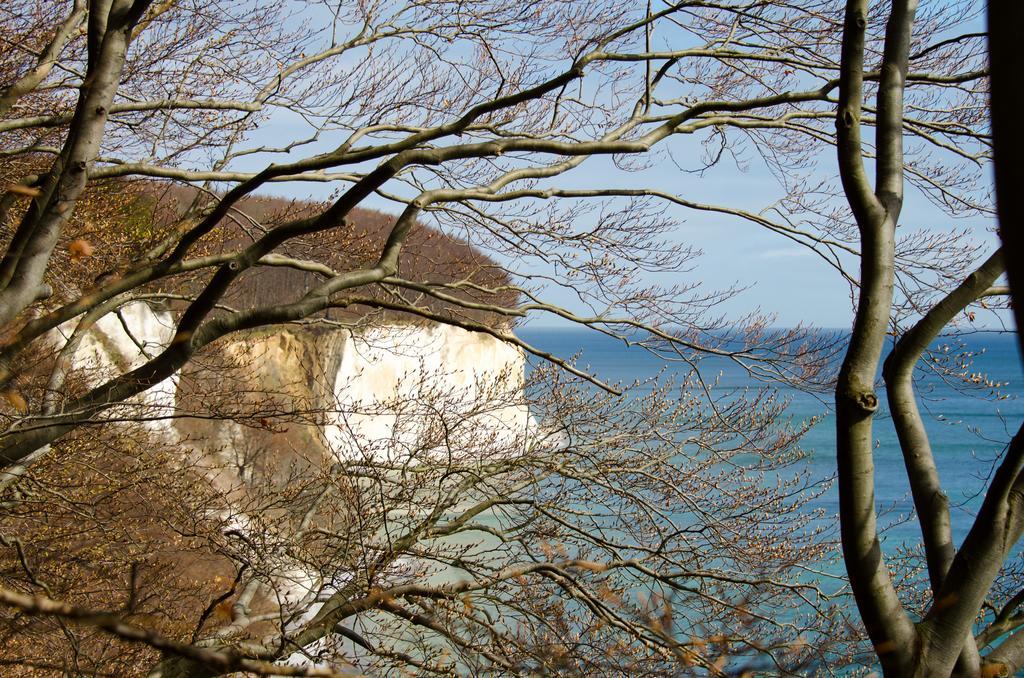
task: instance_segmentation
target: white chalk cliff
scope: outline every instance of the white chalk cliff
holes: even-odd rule
[[[52,332],[49,340],[58,349],[71,348],[70,355],[64,355],[65,369],[82,378],[87,385],[96,386],[118,375],[139,367],[169,344],[174,334],[175,326],[169,314],[156,312],[145,302],[133,302],[103,316],[84,331],[81,317],[67,322]],[[175,375],[138,396],[134,402],[144,410],[139,417],[150,430],[172,440],[174,431],[165,418],[174,412],[178,379]]]
[[[245,374],[254,393],[261,389],[286,396],[306,410],[325,412],[320,424],[322,440],[336,461],[357,459],[412,464],[425,455],[466,455],[514,454],[522,450],[536,426],[523,399],[525,358],[522,350],[484,333],[470,332],[454,326],[389,324],[353,331],[338,328],[319,332],[283,328],[260,334],[231,338],[220,348]],[[82,334],[69,362],[91,386],[136,367],[165,347],[174,335],[172,315],[136,301],[104,317]],[[182,402],[177,375],[139,395],[136,405],[143,405],[148,427],[169,442],[181,440],[181,431],[170,423],[176,415],[189,414],[191,402]],[[225,421],[211,432],[211,448],[229,446],[242,434],[240,425]],[[78,322],[72,321],[58,330],[65,341],[70,338]],[[193,434],[192,445],[202,444]]]
[[[477,455],[487,450],[513,454],[532,429],[532,421],[522,398],[524,358],[521,350],[490,336],[446,325],[373,327],[357,335],[349,335],[341,347],[340,363],[332,383],[338,407],[325,431],[329,446],[337,457],[344,459],[364,457],[397,461],[420,454],[439,455],[452,448],[462,455]],[[431,431],[432,425],[444,423],[446,429]]]
[[[184,371],[147,390],[127,406],[155,438],[179,449],[185,466],[200,473],[228,500],[216,514],[223,521],[224,533],[258,534],[268,543],[265,524],[248,513],[250,492],[272,496],[300,476],[349,463],[371,462],[385,473],[403,474],[403,469],[427,460],[448,460],[482,467],[497,456],[521,456],[539,435],[524,396],[524,351],[491,336],[445,325],[387,324],[354,330],[273,328],[228,339]],[[58,350],[71,339],[68,356],[73,382],[93,386],[136,367],[168,345],[175,331],[172,315],[136,301],[75,335],[76,322],[69,323],[51,338]],[[336,572],[328,578],[281,547],[259,562],[263,572],[253,606],[278,611],[295,625],[317,613],[321,597],[344,581]],[[403,557],[390,566],[403,571],[422,570],[423,576],[452,577],[452,569]],[[207,416],[219,406],[236,419]],[[215,405],[203,401],[211,394]],[[407,509],[417,511],[415,499]]]

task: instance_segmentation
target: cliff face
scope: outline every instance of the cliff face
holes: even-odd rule
[[[124,306],[116,312],[105,315],[85,331],[79,330],[79,318],[69,321],[55,330],[54,345],[70,348],[72,353],[63,357],[70,377],[80,376],[88,386],[94,386],[140,366],[170,343],[175,326],[169,314],[154,312],[146,303],[136,302]],[[141,408],[135,412],[148,428],[173,443],[174,430],[165,418],[174,412],[178,379],[175,375],[140,395],[135,405]]]
[[[215,352],[185,372],[151,388],[133,405],[150,430],[166,443],[179,444],[212,464],[212,475],[223,489],[268,473],[278,482],[286,481],[285,472],[357,460],[412,465],[425,458],[452,455],[464,458],[521,453],[535,425],[523,400],[525,358],[521,350],[487,335],[445,325],[387,324],[354,331],[343,329],[320,331],[282,329],[220,343]],[[173,334],[173,318],[140,302],[104,317],[83,335],[71,359],[72,369],[92,384],[140,364],[167,344]]]
[[[537,429],[524,398],[524,352],[488,335],[443,325],[389,324],[351,330],[278,329],[232,338],[197,357],[184,372],[155,386],[114,413],[113,418],[142,419],[148,439],[180,461],[171,473],[214,490],[218,498],[207,511],[232,539],[263,544],[259,554],[260,585],[240,598],[255,617],[289,611],[314,614],[317,593],[338,586],[344,575],[325,576],[321,567],[290,545],[306,543],[305,495],[310,494],[309,512],[320,511],[318,521],[343,533],[365,517],[346,495],[333,498],[336,510],[315,507],[324,496],[323,487],[360,487],[368,478],[415,477],[407,471],[427,460],[454,461],[463,468],[484,468],[497,456],[524,454]],[[136,302],[100,320],[76,339],[78,345],[69,357],[69,382],[79,388],[90,386],[142,363],[169,343],[174,327],[171,315]],[[178,573],[196,583],[230,580],[233,566],[212,548],[168,556]],[[409,496],[395,497],[397,511],[388,519],[400,522],[399,511],[420,511],[419,485],[409,479]],[[341,571],[359,570],[342,557],[331,557]],[[350,477],[350,484],[325,481],[339,476]],[[363,546],[371,549],[375,532],[371,529]],[[71,325],[62,332],[65,340],[71,336]],[[260,634],[258,623],[246,632]]]
[[[326,442],[334,455],[341,459],[367,458],[397,462],[413,461],[421,455],[441,456],[453,453],[464,457],[486,455],[488,450],[513,454],[532,426],[529,413],[522,401],[524,358],[520,350],[490,336],[445,325],[374,327],[358,335],[349,335],[341,348],[340,362],[332,383],[336,408],[325,429]]]

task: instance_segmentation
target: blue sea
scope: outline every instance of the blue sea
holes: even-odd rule
[[[969,352],[971,364],[963,366],[967,373],[999,382],[999,386],[952,384],[938,377],[933,370],[922,369],[918,388],[919,402],[942,479],[950,501],[954,537],[957,543],[966,535],[992,466],[1024,418],[1024,378],[1015,335],[1011,333],[977,332],[941,338],[931,348],[939,360]],[[530,344],[564,358],[579,354],[577,364],[607,382],[626,384],[658,375],[684,377],[691,368],[683,363],[668,363],[647,351],[584,328],[529,328],[520,328],[516,334]],[[891,553],[899,546],[917,544],[921,535],[912,515],[912,502],[897,439],[885,406],[884,389],[879,381],[880,409],[875,421],[876,498],[883,532],[883,549]],[[830,393],[813,395],[789,387],[779,387],[779,393],[789,399],[788,415],[796,422],[823,417],[800,442],[807,455],[805,462],[812,476],[824,480],[835,475],[835,434]],[[716,396],[764,386],[732,362],[721,359],[705,359],[701,365],[702,375],[720,376],[713,386]],[[833,520],[838,511],[838,494],[834,485],[814,503],[827,514],[825,520]]]

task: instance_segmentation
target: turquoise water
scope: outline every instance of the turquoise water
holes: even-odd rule
[[[932,346],[937,355],[950,357],[966,349],[974,354],[967,372],[984,374],[1001,383],[998,389],[976,386],[966,389],[946,383],[932,372],[920,371],[919,400],[942,479],[951,503],[954,537],[958,543],[970,527],[973,509],[981,502],[980,492],[995,460],[1024,418],[1024,380],[1015,335],[1007,333],[979,332],[942,339]],[[667,363],[643,349],[626,347],[622,342],[582,328],[546,329],[524,327],[517,332],[521,338],[539,348],[565,358],[581,353],[577,363],[606,381],[626,384],[658,375],[684,377],[691,368],[681,363]],[[896,437],[883,401],[875,423],[876,451],[876,494],[882,524],[887,525],[883,535],[884,550],[891,552],[901,544],[913,544],[920,540],[916,522],[907,519],[912,511],[909,489]],[[835,473],[834,443],[835,436],[830,394],[813,395],[785,387],[778,390],[791,401],[787,412],[796,422],[823,415],[823,419],[807,433],[802,442],[811,475],[824,480]],[[713,389],[718,396],[746,388],[763,386],[730,361],[709,358],[701,363],[701,372],[706,375],[721,375]],[[834,486],[814,502],[831,517],[838,511],[838,493]],[[879,383],[879,396],[885,394]]]

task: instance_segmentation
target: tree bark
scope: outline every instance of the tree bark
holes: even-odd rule
[[[873,192],[863,162],[860,128],[863,93],[864,51],[867,10],[867,0],[851,0],[846,4],[837,119],[838,159],[843,186],[861,235],[860,293],[850,345],[841,368],[836,388],[837,457],[842,546],[847,570],[859,610],[886,676],[914,676],[919,646],[916,631],[899,600],[884,561],[877,532],[875,507],[872,422],[878,403],[874,383],[889,322],[894,290],[895,230],[902,204],[902,106],[912,24],[916,5],[913,0],[895,1],[887,27],[878,99],[876,186]]]
[[[923,353],[943,328],[961,311],[984,294],[1004,270],[1001,251],[991,256],[959,286],[939,302],[900,339],[887,359],[883,369],[890,409],[902,451],[916,511],[921,528],[932,591],[935,600],[941,600],[941,592],[956,552],[952,539],[947,497],[943,491],[928,436],[916,404],[912,378],[914,368]],[[977,675],[980,669],[980,658],[973,634],[968,627],[955,671],[955,675]]]
[[[1024,356],[1024,223],[1024,203],[1018,194],[1024,182],[1024,166],[1020,161],[1019,152],[1024,146],[1024,132],[1019,121],[1024,108],[1024,89],[1021,85],[1021,75],[1024,71],[1024,55],[1020,43],[1024,30],[1024,3],[1014,0],[990,0],[987,4],[990,71],[990,108],[993,145],[995,188],[999,231],[1003,244],[1019,345]]]
[[[94,0],[89,7],[89,62],[68,137],[60,154],[42,183],[41,197],[35,198],[20,223],[0,265],[0,326],[9,323],[39,296],[51,254],[87,183],[89,170],[99,153],[109,110],[120,82],[132,29],[151,0]]]

